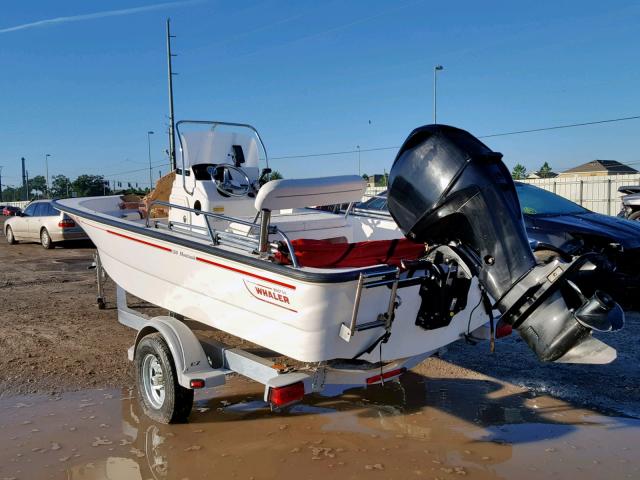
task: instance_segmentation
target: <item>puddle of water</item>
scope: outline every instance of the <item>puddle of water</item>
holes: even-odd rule
[[[363,390],[351,390],[338,398],[313,397],[283,413],[272,413],[261,400],[261,387],[239,378],[214,391],[215,399],[197,399],[189,424],[167,426],[150,422],[142,413],[131,391],[95,390],[69,394],[59,397],[13,397],[0,400],[0,479],[125,480],[231,478],[247,479],[298,478],[304,479],[347,478],[466,478],[481,479],[514,478],[524,479],[578,476],[582,479],[639,477],[636,449],[640,420],[606,417],[547,397],[509,391],[497,382],[481,380],[429,379],[409,372],[400,383]]]

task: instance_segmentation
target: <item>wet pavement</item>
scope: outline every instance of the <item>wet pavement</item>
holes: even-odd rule
[[[605,365],[591,365],[548,363],[540,362],[518,335],[513,334],[496,342],[496,350],[494,354],[489,354],[486,342],[472,347],[460,341],[450,345],[442,358],[456,365],[472,371],[502,380],[541,393],[546,393],[570,402],[614,414],[640,418],[640,350],[637,345],[640,334],[640,312],[626,312],[625,327],[620,331],[608,333],[597,332],[593,335],[617,350],[618,358],[612,363]]]
[[[482,479],[513,478],[523,479],[579,477],[583,479],[640,478],[637,456],[640,420],[607,416],[543,395],[539,395],[487,377],[470,379],[424,377],[420,368],[404,375],[400,383],[352,390],[337,398],[313,396],[285,412],[270,412],[261,400],[261,386],[236,376],[225,386],[202,394],[214,398],[198,399],[189,424],[169,425],[154,424],[143,415],[131,390],[95,390],[52,396],[8,397],[0,400],[0,479],[26,479],[119,480],[228,478],[251,479],[295,478],[300,479],[414,478],[447,479],[464,477]]]

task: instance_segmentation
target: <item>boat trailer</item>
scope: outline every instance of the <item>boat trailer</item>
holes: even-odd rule
[[[228,374],[239,374],[264,385],[264,400],[272,410],[278,410],[301,401],[305,395],[310,393],[339,394],[350,388],[381,384],[386,381],[397,380],[401,374],[426,359],[432,352],[387,363],[372,363],[359,360],[336,360],[298,367],[288,366],[198,334],[187,323],[195,323],[173,313],[152,317],[129,306],[127,300],[127,292],[116,284],[116,303],[119,323],[136,330],[135,342],[128,350],[128,358],[135,363],[136,379],[140,402],[146,414],[151,418],[162,423],[174,423],[186,421],[192,407],[194,390],[217,387],[225,384]],[[98,307],[103,310],[107,304],[103,286],[108,279],[97,252],[92,267],[96,269]]]

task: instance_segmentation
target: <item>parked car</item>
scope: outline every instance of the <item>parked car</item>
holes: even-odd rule
[[[630,220],[640,221],[640,186],[623,186],[618,189],[619,192],[625,194],[620,201],[622,201],[621,210],[618,216]]]
[[[556,194],[526,183],[515,182],[527,233],[537,258],[541,261],[547,261],[550,257],[561,255],[573,256],[591,252],[602,254],[598,260],[610,275],[608,292],[627,308],[634,308],[640,306],[640,222],[599,214],[586,209]],[[388,214],[386,191],[357,205],[354,211],[371,211],[380,214]],[[583,289],[589,290],[587,278]]]
[[[6,221],[4,227],[6,237],[8,244],[14,244],[18,241],[40,242],[45,249],[51,249],[59,242],[75,240],[84,240],[88,239],[84,231],[70,218],[65,214],[54,208],[50,200],[33,201],[21,212]]]
[[[14,216],[16,215],[22,211],[19,207],[11,206],[5,206],[2,210],[3,217],[4,216]]]

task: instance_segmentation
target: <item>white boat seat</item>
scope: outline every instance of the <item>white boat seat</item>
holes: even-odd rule
[[[285,210],[272,213],[270,224],[279,227],[277,228],[291,238],[316,238],[320,239],[338,237],[352,238],[352,228],[348,223],[344,215],[337,214],[311,209],[298,209],[294,210]],[[259,231],[258,226],[252,228],[247,226],[236,223],[231,223],[228,228],[229,231],[241,234],[247,234],[251,228],[251,234],[257,235]],[[276,234],[273,239],[280,239]]]
[[[361,201],[366,187],[364,180],[356,175],[324,177],[303,179],[287,179],[275,180],[268,182],[260,188],[255,200],[255,206],[258,211],[266,210],[271,211],[348,203]]]
[[[271,219],[271,225],[275,225],[282,231],[286,233],[293,232],[342,227],[347,226],[346,216],[317,210],[305,209],[307,210],[298,210],[290,212],[273,212]]]

